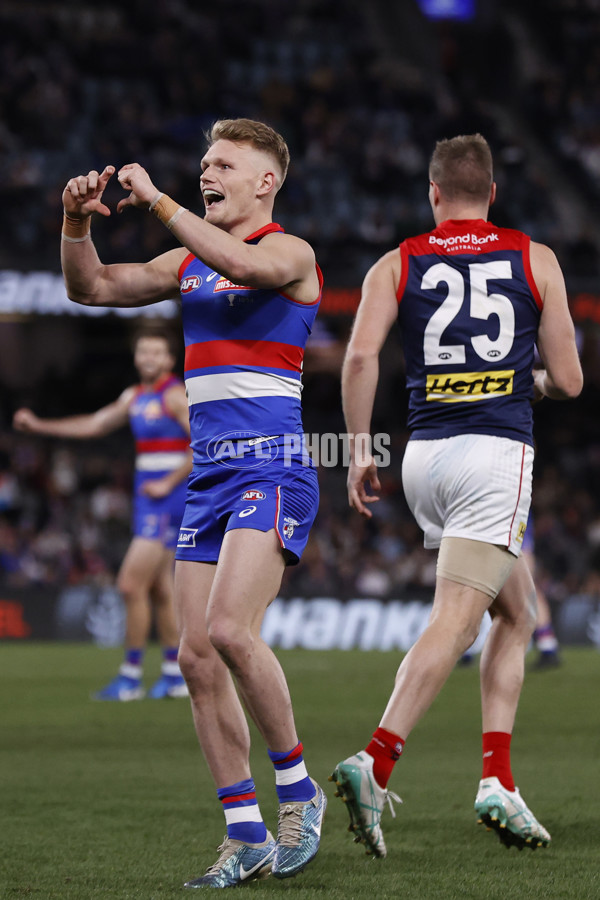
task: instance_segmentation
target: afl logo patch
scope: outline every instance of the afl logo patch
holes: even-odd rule
[[[201,277],[197,275],[192,275],[184,278],[181,283],[180,290],[182,294],[188,293],[200,287],[202,283]]]
[[[266,499],[266,494],[259,490],[248,490],[244,492],[241,498],[243,500],[251,500],[255,501],[262,500]]]

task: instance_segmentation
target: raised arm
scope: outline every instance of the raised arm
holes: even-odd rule
[[[24,408],[18,410],[13,416],[13,426],[16,430],[38,435],[62,438],[79,439],[86,439],[100,437],[113,431],[127,424],[129,407],[134,395],[134,388],[127,388],[116,401],[92,413],[60,418],[41,418],[34,414],[31,410]]]
[[[120,213],[129,206],[152,210],[162,223],[167,226],[183,246],[209,266],[235,283],[260,288],[280,288],[299,302],[313,303],[319,295],[319,282],[316,269],[314,252],[308,243],[298,237],[281,233],[266,234],[258,244],[245,243],[242,237],[233,234],[202,219],[159,191],[144,168],[135,163],[124,166],[117,175],[121,186],[130,191],[130,195],[119,202],[117,209]]]
[[[61,245],[61,262],[68,296],[72,300],[84,305],[129,307],[145,305],[176,296],[179,289],[178,268],[185,255],[185,251],[181,249],[172,250],[147,263],[103,265],[99,258],[92,240],[90,228],[93,212],[108,217],[111,211],[101,200],[107,184],[114,172],[114,167],[108,165],[101,174],[95,171],[70,179],[63,193],[64,217]]]
[[[537,343],[540,356],[544,364],[544,369],[533,371],[537,396],[546,396],[552,399],[562,400],[577,397],[583,387],[583,376],[575,339],[575,330],[568,306],[566,290],[563,275],[555,254],[547,246],[532,242],[530,251],[532,272],[543,302],[543,306],[538,333]]]
[[[364,435],[370,435],[372,410],[379,376],[379,353],[397,315],[396,287],[400,278],[400,255],[396,249],[382,257],[369,271],[364,280],[361,299],[342,370],[342,402],[347,431],[350,437],[350,449],[351,459],[348,476],[348,488],[349,504],[367,518],[372,515],[367,505],[378,500],[377,496],[367,493],[366,486],[376,491],[381,489],[374,460],[370,454],[365,455]]]

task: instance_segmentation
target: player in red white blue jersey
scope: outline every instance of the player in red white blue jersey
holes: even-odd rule
[[[139,331],[133,341],[134,361],[141,382],[128,388],[114,402],[92,413],[57,419],[40,418],[28,409],[18,410],[14,418],[14,427],[31,433],[65,438],[88,439],[102,436],[129,424],[134,437],[136,449],[132,524],[133,539],[119,570],[118,585],[126,604],[125,658],[117,676],[94,696],[98,700],[123,701],[142,699],[146,694],[142,683],[143,657],[154,618],[163,656],[161,676],[149,689],[147,696],[153,699],[187,696],[187,689],[177,661],[178,636],[174,611],[173,559],[185,502],[187,477],[191,468],[187,404],[183,382],[173,374],[176,352],[170,335],[166,332],[148,328]]]
[[[403,337],[411,433],[403,461],[403,484],[407,502],[424,533],[425,546],[439,549],[433,611],[427,628],[401,663],[386,710],[366,749],[339,763],[332,776],[348,803],[352,827],[375,855],[386,855],[380,822],[388,781],[408,736],[438,694],[454,666],[477,635],[486,609],[493,619],[481,657],[481,692],[483,731],[483,775],[474,805],[481,820],[495,829],[506,846],[547,846],[551,836],[527,808],[514,784],[510,762],[510,742],[523,679],[525,654],[535,625],[535,589],[530,571],[520,552],[530,504],[533,450],[531,402],[544,396],[560,400],[579,395],[582,376],[562,272],[552,251],[517,231],[495,227],[487,218],[496,193],[490,149],[482,135],[468,135],[438,142],[430,163],[429,198],[436,226],[432,232],[404,241],[398,249],[385,254],[368,273],[343,369],[342,390],[347,429],[352,434],[370,434],[373,399],[378,378],[378,354],[393,323],[399,320]],[[374,460],[351,445],[348,487],[350,505],[367,518],[381,488]],[[535,343],[545,368],[533,371]]]
[[[282,879],[300,871],[317,853],[326,801],[323,791],[308,775],[296,729],[287,684],[277,659],[259,635],[265,610],[278,593],[286,565],[299,561],[319,504],[316,471],[303,450],[300,396],[303,352],[321,296],[322,280],[311,246],[272,222],[274,199],[285,178],[290,157],[285,140],[266,124],[245,119],[217,121],[210,130],[199,181],[206,212],[202,219],[160,192],[140,164],[125,165],[118,173],[119,184],[130,194],[118,203],[118,212],[129,206],[150,209],[182,245],[144,264],[102,265],[89,234],[91,213],[111,214],[101,198],[114,167],[69,180],[64,195],[62,266],[69,296],[77,302],[102,306],[140,306],[181,294],[186,357],[185,370],[194,463],[178,545],[176,568],[176,605],[181,634],[179,661],[190,692],[195,729],[225,813],[227,833],[218,858],[205,875],[186,884],[190,888],[235,886],[270,873]],[[277,841],[265,827],[249,766],[250,739],[244,707],[256,723],[274,767],[279,813]]]

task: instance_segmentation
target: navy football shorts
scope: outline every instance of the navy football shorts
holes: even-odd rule
[[[234,529],[249,528],[265,532],[274,528],[288,565],[297,564],[304,550],[318,508],[319,494],[316,468],[295,462],[288,466],[272,464],[259,469],[252,467],[233,469],[220,465],[196,467],[189,477],[187,499],[177,545],[176,559],[204,562],[217,562],[225,533]]]

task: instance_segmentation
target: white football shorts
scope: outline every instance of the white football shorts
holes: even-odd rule
[[[439,548],[442,536],[467,538],[504,547],[517,557],[520,553],[531,501],[531,488],[534,451],[528,444],[502,437],[487,435],[467,434],[432,440],[410,440],[407,445],[402,468],[403,487],[408,504],[424,534],[424,547],[431,549]]]

